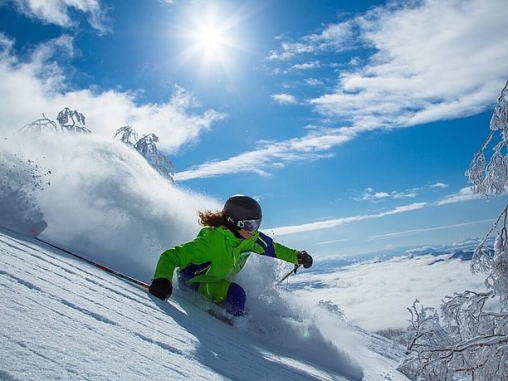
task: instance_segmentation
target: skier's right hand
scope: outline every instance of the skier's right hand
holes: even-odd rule
[[[311,267],[313,263],[313,258],[305,251],[300,251],[297,256],[298,264],[303,265],[304,268],[306,269]]]
[[[157,278],[152,280],[152,282],[148,289],[149,293],[160,299],[165,300],[171,296],[173,287],[171,281],[166,278]]]

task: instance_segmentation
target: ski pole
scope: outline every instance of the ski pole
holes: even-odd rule
[[[282,283],[284,281],[292,274],[296,274],[298,269],[301,265],[302,264],[295,264],[293,269],[288,273],[281,279],[275,284],[278,285]]]
[[[98,268],[106,272],[114,275],[122,279],[130,282],[142,287],[142,288],[149,289],[149,285],[146,283],[112,269],[74,253],[67,250],[45,241],[35,237],[39,241],[50,246],[66,253],[81,260]]]

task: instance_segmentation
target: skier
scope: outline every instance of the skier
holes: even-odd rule
[[[242,269],[251,253],[273,257],[308,268],[312,266],[314,260],[307,252],[294,250],[275,242],[269,237],[258,230],[261,224],[262,216],[261,208],[258,202],[252,198],[244,195],[233,195],[226,202],[222,211],[213,212],[207,211],[199,213],[200,225],[204,226],[194,240],[169,249],[162,253],[158,261],[153,279],[148,291],[156,297],[165,300],[171,296],[173,288],[172,281],[174,270],[178,268],[178,283],[180,287],[186,287],[198,292],[222,307],[230,314],[234,316],[241,316],[245,313],[246,294],[243,288],[229,279],[235,275]]]

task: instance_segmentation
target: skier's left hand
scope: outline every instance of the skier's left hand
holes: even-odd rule
[[[303,265],[304,268],[309,268],[312,266],[313,262],[313,258],[305,251],[300,251],[297,256],[298,261],[298,265],[299,264]]]
[[[171,296],[173,288],[170,280],[165,278],[157,278],[152,280],[152,282],[148,289],[149,293],[153,295],[162,300],[166,300]]]

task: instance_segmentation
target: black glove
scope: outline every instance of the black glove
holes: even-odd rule
[[[171,296],[173,287],[172,288],[172,283],[166,278],[155,278],[157,279],[153,279],[151,284],[148,289],[149,293],[160,299],[165,300]]]
[[[312,266],[313,262],[313,258],[305,251],[301,251],[297,254],[298,264],[304,265],[302,266],[305,268],[309,268]]]

